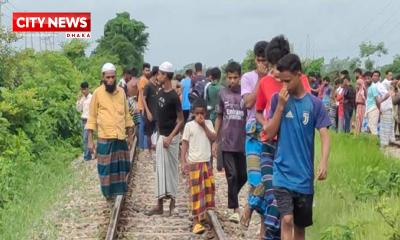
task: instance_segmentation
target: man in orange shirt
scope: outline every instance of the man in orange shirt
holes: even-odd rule
[[[140,114],[139,124],[139,128],[138,139],[139,149],[146,150],[144,149],[149,149],[149,147],[147,143],[147,135],[146,137],[144,133],[145,127],[145,123],[144,119],[146,115],[144,106],[143,101],[144,101],[143,94],[145,86],[148,84],[151,73],[150,64],[148,63],[144,63],[143,66],[142,71],[142,75],[140,78],[138,85],[139,94],[138,99],[138,107]]]

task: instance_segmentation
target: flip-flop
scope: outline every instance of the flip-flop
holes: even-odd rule
[[[240,217],[238,213],[236,213],[232,214],[229,218],[229,221],[236,223],[239,223],[240,219]]]
[[[202,227],[202,225],[198,223],[199,224],[196,224],[193,228],[192,232],[195,234],[201,234],[205,232],[205,229],[203,225]]]

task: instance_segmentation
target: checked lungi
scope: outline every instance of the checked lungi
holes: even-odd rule
[[[117,195],[123,195],[127,190],[127,176],[130,170],[129,152],[127,143],[125,140],[111,139],[99,139],[97,142],[97,167],[101,185],[101,191],[104,196],[108,198]]]
[[[392,137],[393,132],[393,122],[392,109],[388,110],[381,112],[380,117],[380,129],[379,133],[380,143],[381,146],[388,146],[390,141]]]
[[[276,145],[276,141],[269,141],[265,142],[263,139],[262,128],[261,124],[251,121],[246,126],[246,131],[247,135],[246,142],[246,152],[248,180],[250,187],[250,192],[248,198],[249,207],[255,210],[264,217],[264,223],[266,227],[266,231],[263,239],[272,240],[280,239],[280,216],[275,198],[273,192],[272,184],[273,162]]]
[[[213,175],[211,162],[202,162],[198,163],[189,163],[189,180],[191,197],[191,201],[190,203],[193,216],[198,216],[204,214],[207,209],[215,207],[215,180]]]

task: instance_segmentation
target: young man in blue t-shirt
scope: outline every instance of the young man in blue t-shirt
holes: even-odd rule
[[[327,170],[329,151],[329,141],[328,128],[331,123],[328,115],[320,99],[306,92],[300,79],[301,73],[301,62],[298,56],[293,54],[288,54],[279,61],[278,66],[280,73],[280,79],[284,84],[282,90],[273,97],[271,103],[270,119],[266,125],[267,132],[271,138],[278,134],[278,140],[273,167],[273,182],[274,192],[281,217],[281,239],[286,240],[298,240],[305,239],[305,227],[312,226],[312,212],[314,188],[313,186],[314,172],[314,141],[315,129],[319,130],[320,134],[322,149],[321,159],[317,175],[318,180],[325,180],[327,176]]]

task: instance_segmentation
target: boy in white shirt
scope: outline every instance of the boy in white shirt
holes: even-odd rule
[[[205,101],[199,98],[192,104],[192,113],[195,117],[193,121],[188,122],[185,126],[182,138],[182,150],[181,148],[182,169],[184,173],[188,168],[191,198],[190,203],[193,216],[193,233],[198,234],[204,233],[205,229],[201,222],[207,209],[216,207],[214,199],[215,193],[215,182],[212,171],[212,166],[210,161],[211,155],[211,144],[217,137],[211,121],[205,119],[207,112],[207,107]]]

